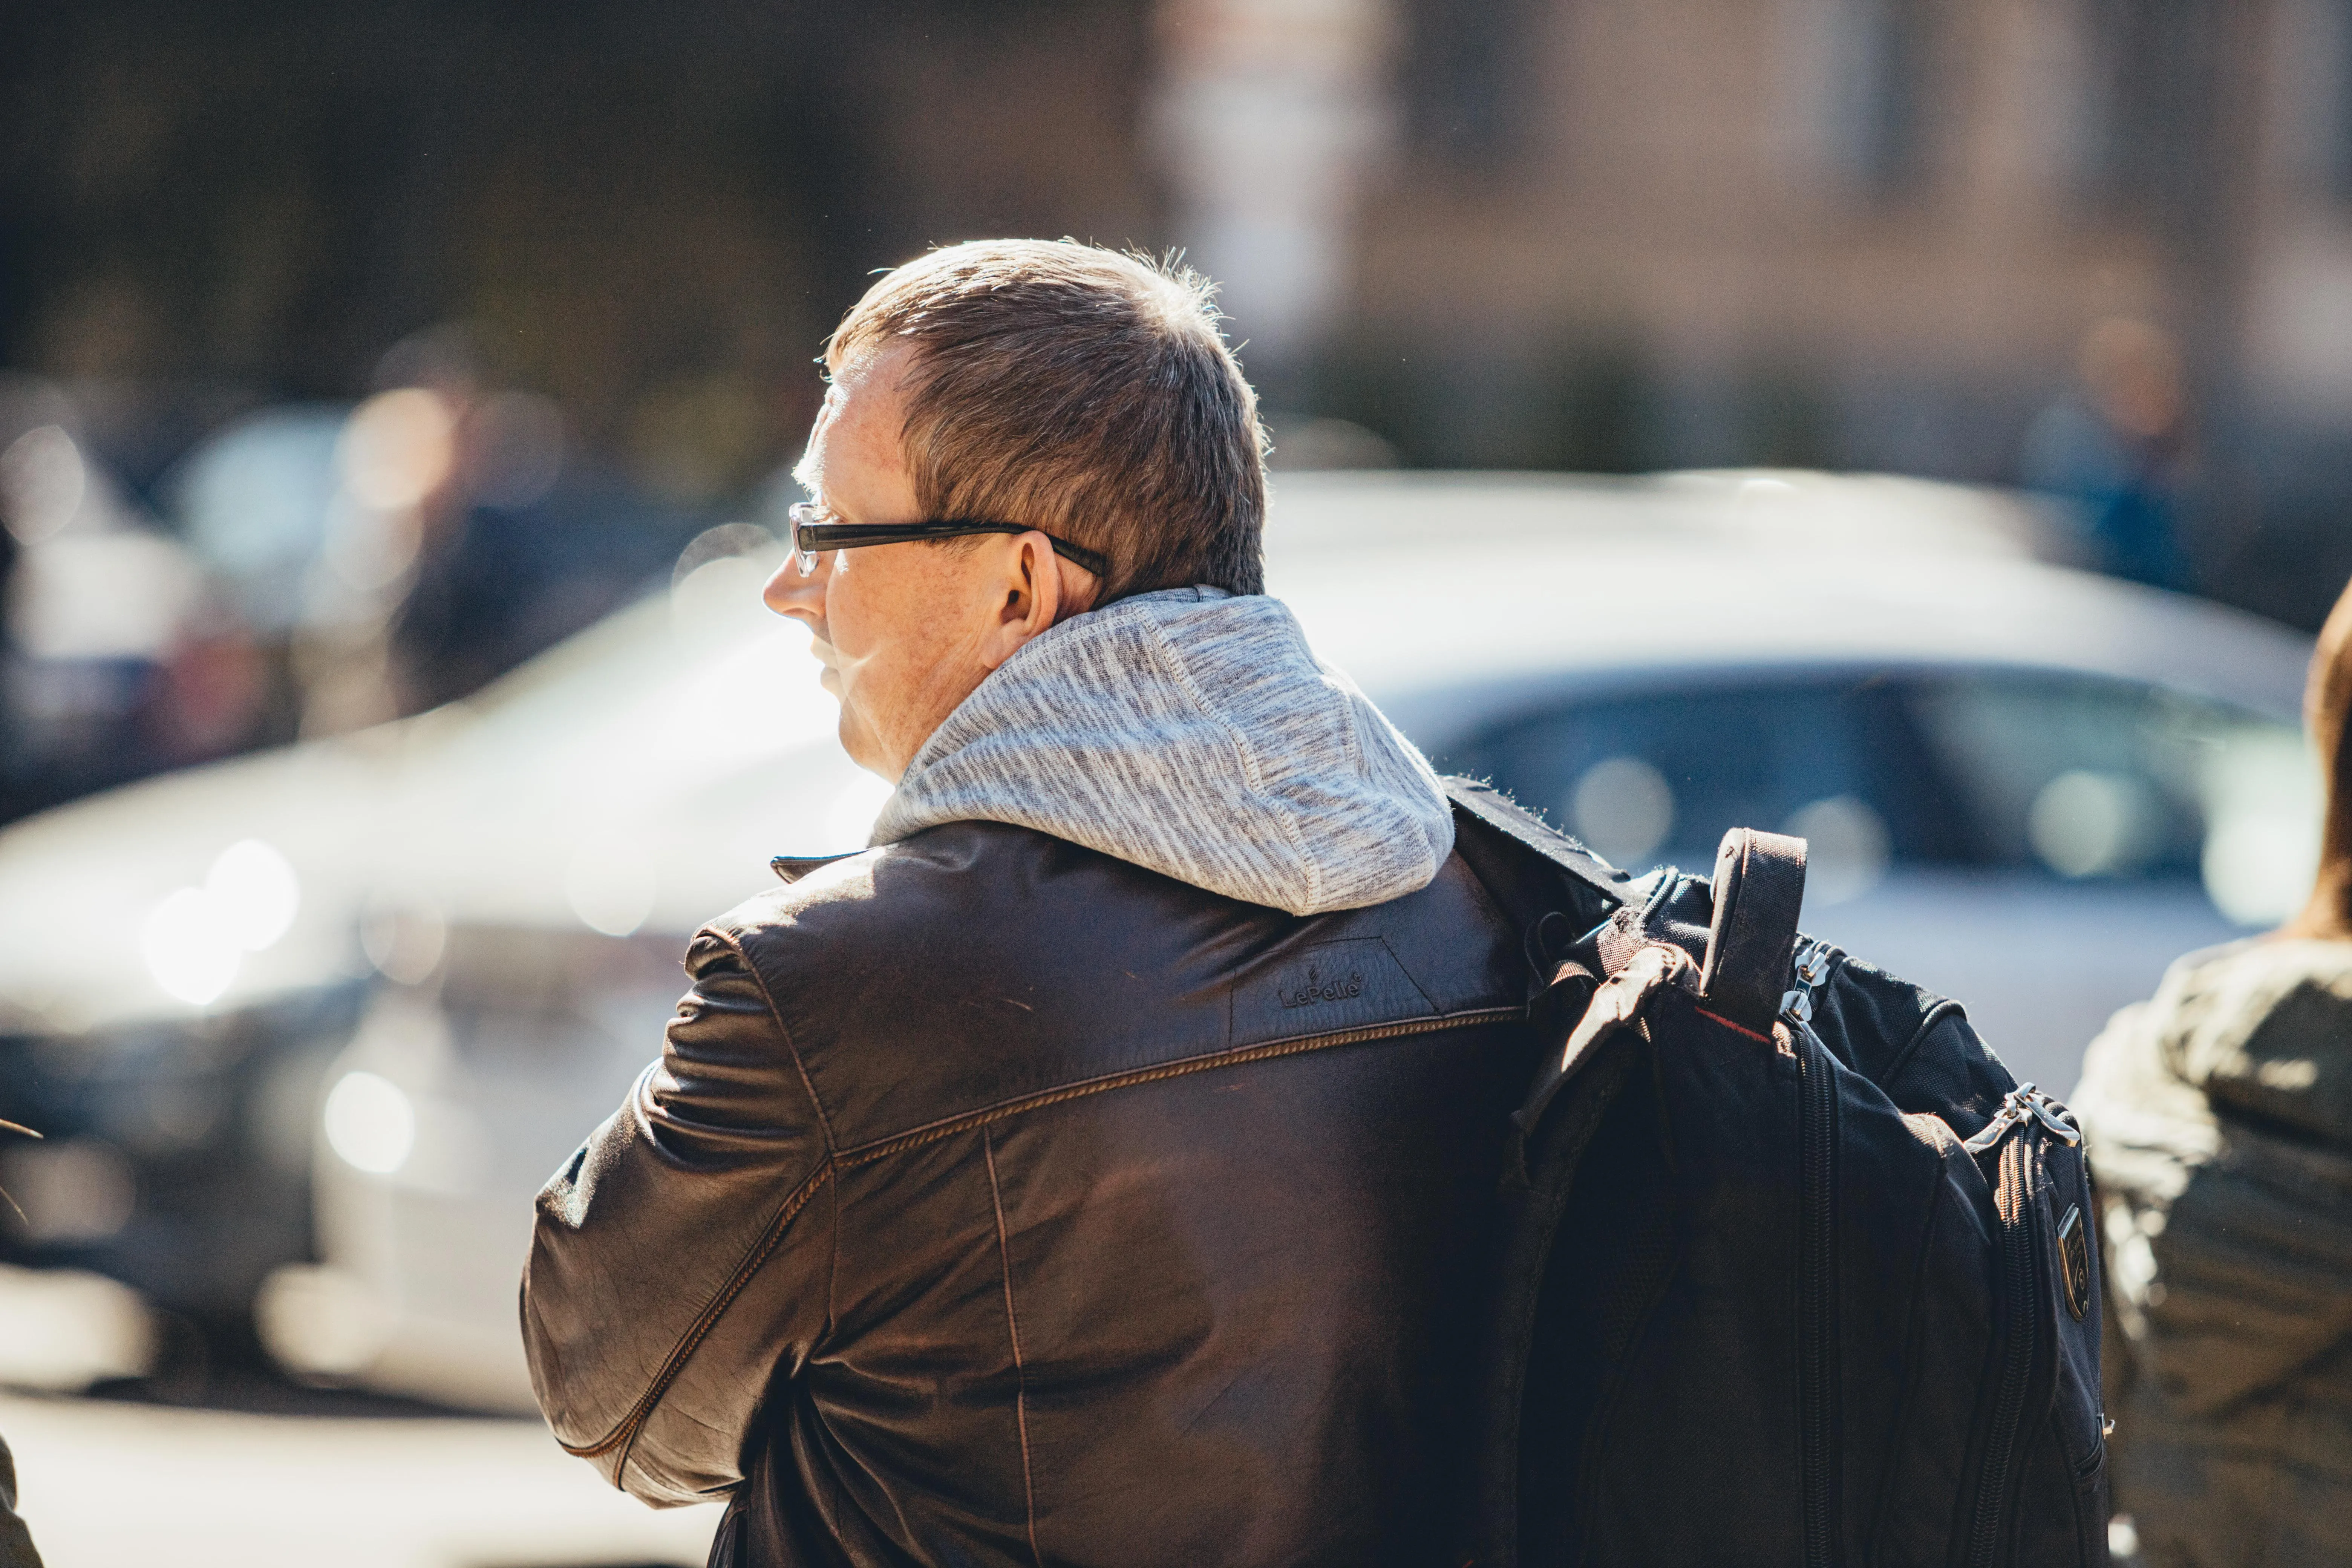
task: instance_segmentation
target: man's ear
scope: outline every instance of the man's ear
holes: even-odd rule
[[[992,670],[1000,667],[1030,640],[1055,624],[1063,610],[1062,578],[1057,556],[1044,533],[1031,532],[1010,537],[1010,547],[1001,558],[1005,568],[999,580],[999,598],[995,622],[985,634],[981,653],[982,662]]]

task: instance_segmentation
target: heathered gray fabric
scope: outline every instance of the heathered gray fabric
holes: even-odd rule
[[[1279,600],[1198,587],[1141,595],[1065,622],[1026,644],[950,714],[917,754],[876,823],[872,842],[886,845],[944,822],[987,820],[1031,827],[1226,896],[1300,914],[1374,906],[1431,883],[1453,847],[1452,814],[1430,765],[1345,677],[1316,660],[1294,616]]]

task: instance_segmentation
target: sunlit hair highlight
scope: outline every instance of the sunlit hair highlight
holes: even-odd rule
[[[1213,284],[1172,258],[1161,262],[1072,241],[990,240],[940,248],[882,277],[844,319],[827,344],[837,374],[901,344],[909,348],[902,442],[916,493],[928,517],[1024,523],[1095,549],[1113,563],[1100,603],[1158,588],[1206,584],[1238,594],[1263,593],[1264,441],[1253,393],[1220,330]]]

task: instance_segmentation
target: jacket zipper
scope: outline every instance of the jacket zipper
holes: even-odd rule
[[[1801,1027],[1801,1173],[1800,1343],[1801,1476],[1806,1568],[1828,1568],[1834,1559],[1832,1426],[1828,1401],[1834,1396],[1835,1274],[1832,1165],[1836,1089],[1826,1049],[1808,1025]]]
[[[1970,1541],[1969,1568],[1992,1568],[1998,1559],[2017,1441],[2038,1338],[2037,1315],[2033,1309],[2033,1265],[2028,1161],[2030,1136],[2003,1138],[1996,1197],[2002,1232],[2002,1265],[2011,1325]]]

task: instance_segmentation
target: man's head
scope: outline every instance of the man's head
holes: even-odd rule
[[[990,241],[938,250],[884,277],[846,316],[827,346],[831,385],[798,474],[830,521],[868,525],[962,519],[1019,525],[1031,531],[834,550],[807,576],[789,559],[766,590],[771,607],[810,623],[828,688],[842,702],[841,740],[860,764],[895,780],[938,724],[994,668],[1059,619],[1133,594],[1200,584],[1245,595],[1262,592],[1263,445],[1252,393],[1217,329],[1208,284],[1195,275],[1073,242]],[[1049,534],[1108,559],[1104,579],[1055,552]]]

